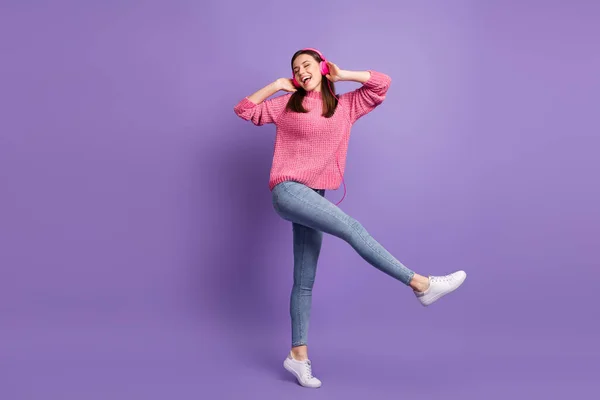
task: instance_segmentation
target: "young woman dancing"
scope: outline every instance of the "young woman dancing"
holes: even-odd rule
[[[291,326],[291,350],[284,362],[284,367],[295,376],[301,386],[314,388],[321,387],[321,381],[314,376],[307,350],[308,332],[313,288],[322,241],[323,233],[333,235],[345,241],[368,263],[411,288],[422,305],[427,306],[457,289],[465,280],[466,272],[459,271],[443,276],[422,276],[402,264],[374,239],[360,223],[324,197],[326,190],[337,190],[342,182],[351,128],[356,121],[370,112],[383,102],[391,82],[390,77],[378,71],[352,71],[340,69],[337,65],[329,61],[316,49],[303,49],[296,52],[291,59],[292,78],[280,78],[240,101],[233,109],[238,116],[257,125],[272,123],[276,125],[274,153],[269,182],[274,208],[282,218],[292,223],[294,267],[290,306]],[[362,83],[362,87],[339,96],[334,95],[334,81],[354,81]],[[279,91],[288,93],[271,99],[267,99]]]

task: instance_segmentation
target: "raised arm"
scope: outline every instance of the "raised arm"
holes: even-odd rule
[[[327,77],[334,82],[339,81],[355,81],[363,84],[360,88],[340,96],[340,102],[344,104],[349,110],[351,121],[354,122],[371,111],[384,101],[387,92],[391,83],[391,78],[387,75],[373,70],[361,71],[351,71],[339,69],[335,64],[328,62],[330,73]]]
[[[289,96],[282,96],[268,100],[265,99],[282,90],[289,92],[297,91],[290,79],[285,78],[281,78],[260,89],[251,95],[244,98],[234,107],[234,112],[241,118],[248,121],[252,121],[256,125],[263,125],[267,123],[274,123],[285,108]]]

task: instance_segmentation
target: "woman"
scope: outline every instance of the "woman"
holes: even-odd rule
[[[460,271],[444,276],[422,276],[403,265],[370,236],[362,225],[324,197],[325,190],[339,188],[343,175],[349,138],[352,125],[383,102],[391,81],[390,77],[377,71],[353,71],[343,70],[333,63],[326,60],[320,52],[314,49],[302,49],[294,54],[291,61],[292,78],[280,78],[240,101],[233,109],[238,116],[257,125],[272,123],[276,125],[276,139],[269,183],[275,211],[284,219],[293,223],[294,278],[290,306],[292,329],[291,350],[284,362],[284,367],[296,377],[300,385],[315,388],[321,386],[321,381],[313,376],[307,349],[307,337],[314,280],[324,232],[336,236],[351,245],[363,259],[380,270],[411,288],[422,305],[426,306],[458,288],[466,278],[465,271]],[[334,81],[354,81],[362,83],[362,87],[338,97],[334,95]],[[278,91],[289,92],[284,95],[266,100]]]

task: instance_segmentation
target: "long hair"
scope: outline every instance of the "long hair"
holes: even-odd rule
[[[329,81],[325,76],[322,76],[321,87],[321,94],[323,102],[323,107],[322,116],[328,118],[333,115],[337,107],[338,101],[332,93],[335,93],[334,83]],[[299,87],[291,96],[287,104],[286,109],[294,112],[305,113],[309,112],[303,107],[303,100],[307,93],[305,89]],[[291,62],[292,70],[294,61],[300,54],[307,54],[311,56],[319,63],[323,60],[319,55],[319,54],[312,50],[299,50],[292,57]],[[331,91],[329,87],[329,86],[331,86]]]

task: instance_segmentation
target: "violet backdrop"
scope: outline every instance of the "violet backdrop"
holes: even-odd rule
[[[172,1],[80,2],[4,1],[0,6],[0,108],[0,399],[117,399],[352,398],[561,399],[588,394],[598,373],[599,302],[594,289],[599,278],[600,196],[598,184],[600,60],[597,49],[599,5],[583,1],[306,1],[302,2],[250,1]],[[300,47],[316,47],[343,69],[378,69],[394,79],[385,103],[353,127],[346,177],[349,192],[341,207],[357,219],[403,263],[423,274],[444,274],[462,268],[470,274],[463,288],[427,309],[420,307],[408,289],[365,263],[343,242],[326,235],[316,282],[309,340],[315,372],[325,383],[317,392],[298,387],[281,367],[290,342],[288,305],[292,274],[291,225],[274,214],[267,185],[275,127],[255,127],[232,113],[236,102],[278,77],[289,76],[289,57]],[[359,85],[347,82],[336,85],[341,92]],[[342,189],[326,194],[334,202],[342,196]]]

